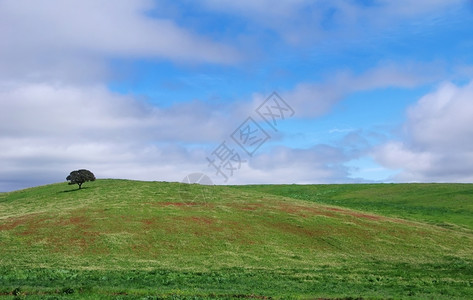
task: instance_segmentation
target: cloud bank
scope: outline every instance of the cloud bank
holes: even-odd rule
[[[406,122],[404,126],[402,139],[398,141],[391,141],[375,149],[373,153],[374,157],[379,163],[388,168],[400,170],[399,174],[393,179],[397,181],[411,181],[460,182],[473,182],[473,176],[473,81],[463,86],[459,86],[452,83],[444,83],[435,91],[422,97],[416,104],[408,109]]]
[[[162,62],[194,75],[187,78],[205,77],[207,69],[220,82],[233,82],[234,76],[247,77],[253,82],[253,74],[273,67],[266,64],[280,63],[281,56],[272,56],[273,52],[281,51],[300,60],[296,64],[306,64],[299,49],[326,48],[334,52],[356,47],[370,47],[365,38],[388,39],[407,21],[411,25],[421,20],[416,28],[444,21],[441,12],[460,8],[463,1],[305,1],[222,1],[204,0],[185,4],[207,17],[215,18],[210,29],[189,16],[189,9],[174,1],[130,0],[35,1],[31,0],[0,0],[0,192],[64,180],[71,170],[87,167],[99,177],[179,181],[192,171],[212,174],[205,157],[256,109],[267,96],[260,91],[243,92],[225,102],[191,97],[184,101],[163,100],[164,105],[154,103],[139,91],[120,93],[110,90],[110,79],[131,74],[113,74],[114,62]],[[461,85],[446,83],[423,97],[408,110],[402,136],[376,146],[363,130],[335,130],[340,137],[335,143],[318,142],[304,148],[290,143],[284,132],[273,133],[270,143],[249,159],[228,183],[338,183],[364,180],[352,177],[347,163],[369,154],[383,167],[400,171],[394,181],[473,181],[473,144],[468,140],[472,136],[473,84]],[[425,62],[421,59],[379,60],[361,68],[335,68],[314,78],[308,76],[278,91],[294,109],[297,122],[316,119],[329,113],[339,103],[357,92],[387,89],[414,89],[435,83],[449,76],[441,62]],[[471,67],[460,65],[464,76],[471,76]],[[247,71],[236,70],[242,61],[244,66],[257,65]]]

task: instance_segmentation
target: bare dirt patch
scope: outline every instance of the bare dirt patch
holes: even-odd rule
[[[6,219],[8,220],[4,224],[0,224],[0,231],[5,230],[12,230],[18,227],[19,226],[28,225],[32,222],[36,220],[39,215],[38,213],[33,213],[35,214],[30,214],[19,217],[17,217],[10,219]]]
[[[155,224],[156,222],[156,220],[154,219],[143,219],[141,222],[145,225],[149,226]]]

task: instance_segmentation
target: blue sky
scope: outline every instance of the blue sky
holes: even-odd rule
[[[128,0],[106,1],[54,1],[0,0],[0,167],[0,192],[61,181],[74,169],[88,168],[100,178],[124,178],[141,180],[180,181],[192,172],[206,173],[215,184],[389,182],[472,182],[473,176],[473,2],[464,0],[394,1],[319,0],[243,1],[215,0],[183,1]],[[232,133],[250,116],[270,138],[249,156],[232,137]],[[279,120],[277,128],[272,128],[255,111],[274,91],[296,112]],[[242,162],[220,160],[220,170],[207,162],[215,157],[215,150],[224,142],[233,155],[238,154]]]

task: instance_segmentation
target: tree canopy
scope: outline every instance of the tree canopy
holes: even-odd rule
[[[80,190],[82,185],[82,184],[89,181],[94,181],[96,180],[95,176],[91,171],[84,169],[79,169],[81,170],[76,170],[71,172],[69,176],[67,176],[66,180],[69,181],[68,185],[77,184],[78,184]]]

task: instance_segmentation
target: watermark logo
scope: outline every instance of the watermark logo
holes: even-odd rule
[[[277,132],[278,120],[284,120],[291,117],[295,114],[294,110],[275,92],[273,92],[256,110],[257,114],[262,118]]]
[[[226,140],[222,141],[206,158],[208,167],[212,168],[215,176],[221,177],[225,184],[242,166],[242,164],[247,162],[237,149],[241,148],[247,156],[252,157],[265,143],[271,139],[271,135],[259,124],[255,118],[248,116],[248,118],[230,134],[230,139],[239,147],[235,148],[228,144]],[[294,116],[295,112],[281,96],[274,91],[255,111],[262,121],[268,124],[276,133],[281,122]],[[209,176],[202,173],[192,173],[185,177],[182,182],[191,184],[214,185]],[[185,202],[189,202],[189,200],[195,201],[196,198],[205,199],[207,195],[199,194],[193,197],[191,189],[183,184],[181,196]]]
[[[210,177],[203,173],[197,173],[191,173],[184,177],[181,183],[185,183],[180,187],[179,192],[180,196],[183,202],[190,205],[207,201],[209,196],[208,189],[202,188],[194,185],[214,185]]]
[[[252,118],[248,117],[231,135],[232,140],[236,142],[249,156],[253,156],[254,153],[267,141],[272,137]]]
[[[215,175],[222,176],[227,183],[229,177],[233,176],[235,170],[240,170],[242,162],[247,162],[241,160],[240,154],[233,149],[227,146],[224,140],[211,154],[211,158],[207,157],[206,158],[209,163],[208,166],[212,166],[216,171]]]

